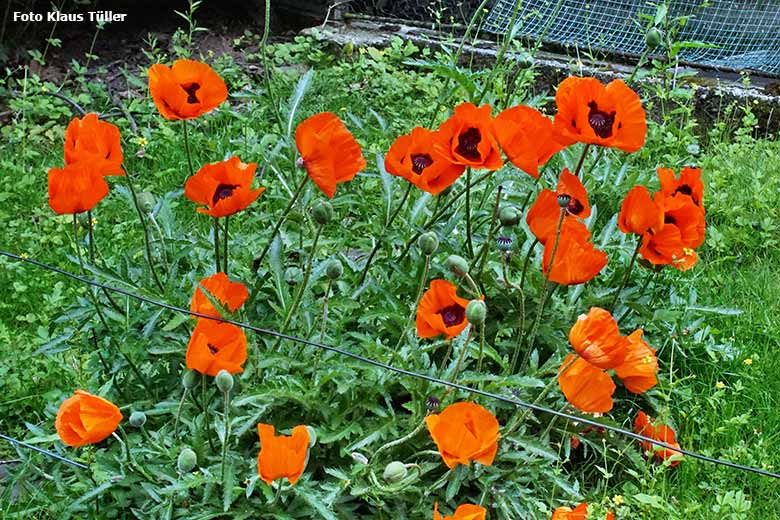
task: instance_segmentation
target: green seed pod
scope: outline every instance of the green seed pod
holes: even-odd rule
[[[461,277],[467,274],[469,269],[468,262],[462,257],[458,255],[453,254],[448,257],[445,262],[446,267],[457,276]]]
[[[663,39],[663,34],[661,30],[655,27],[652,27],[646,32],[645,39],[648,48],[652,49],[658,46],[662,43]]]
[[[183,448],[180,453],[177,460],[177,468],[180,473],[189,473],[196,467],[197,463],[197,455],[192,449],[188,448]]]
[[[148,192],[140,192],[137,197],[138,204],[141,210],[149,214],[153,209],[155,205],[156,201],[155,197],[152,193]]]
[[[215,378],[215,382],[220,391],[224,393],[229,393],[234,385],[234,380],[232,375],[227,370],[223,369],[218,372]]]
[[[427,256],[431,255],[438,249],[439,243],[438,238],[434,232],[426,232],[419,237],[418,241],[418,245],[422,252]]]
[[[186,370],[182,378],[182,384],[185,389],[190,390],[194,388],[198,383],[200,378],[199,373],[193,370]]]
[[[405,466],[402,462],[397,461],[393,461],[388,464],[385,468],[382,476],[385,481],[389,483],[395,483],[399,482],[405,478],[408,472]]]
[[[559,207],[563,208],[567,208],[567,207],[571,201],[571,196],[566,194],[561,194],[557,196],[557,200]]]
[[[340,278],[343,274],[343,266],[341,262],[337,259],[331,259],[326,268],[326,274],[329,279],[334,280]]]
[[[307,425],[308,426],[305,426],[309,436],[309,448],[311,448],[315,446],[318,438],[316,430],[312,427]]]
[[[466,311],[466,317],[469,322],[475,325],[482,325],[485,321],[487,309],[486,304],[481,300],[471,300],[467,306]]]
[[[130,425],[136,428],[141,428],[146,424],[147,418],[144,412],[139,411],[135,411],[130,415],[129,422]]]
[[[521,216],[520,212],[516,208],[512,206],[507,206],[500,209],[498,217],[502,225],[507,227],[516,225],[520,222]]]
[[[331,204],[327,201],[319,200],[311,206],[311,212],[312,216],[316,222],[320,225],[324,225],[328,223],[333,217],[334,212]]]

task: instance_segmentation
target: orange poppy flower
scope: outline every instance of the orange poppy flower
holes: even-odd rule
[[[122,169],[123,155],[119,129],[113,124],[100,120],[96,113],[88,113],[81,119],[74,117],[68,126],[65,133],[64,155],[66,166],[83,160],[98,163],[97,170],[103,175],[125,175]]]
[[[204,165],[196,174],[187,179],[185,186],[185,196],[193,202],[206,206],[205,208],[198,208],[197,211],[217,218],[232,215],[246,208],[258,198],[265,188],[251,189],[255,174],[256,163],[245,164],[237,157],[233,157],[228,160]]]
[[[551,520],[586,520],[588,512],[588,503],[581,503],[573,509],[565,506],[557,508],[553,513]],[[614,512],[608,512],[604,520],[614,520]]]
[[[227,99],[228,93],[225,83],[213,69],[205,63],[189,60],[176,60],[171,67],[163,64],[156,64],[151,66],[148,71],[148,83],[150,92],[156,106],[161,115],[167,119],[174,120],[193,119],[211,111]]]
[[[617,376],[621,379],[628,390],[634,393],[641,394],[654,387],[657,383],[658,362],[654,350],[650,347],[648,343],[642,339],[643,331],[639,328],[627,337],[629,344],[627,354],[623,363],[616,367],[615,372]]]
[[[439,141],[435,148],[452,163],[479,169],[498,170],[503,164],[500,148],[495,136],[493,120],[491,115],[492,109],[488,104],[478,108],[470,102],[464,102],[456,107],[452,116],[441,125],[437,133]]]
[[[234,325],[205,318],[200,318],[197,323],[192,333],[186,354],[186,367],[210,376],[216,376],[219,371],[224,369],[231,373],[239,373],[243,371],[242,365],[247,360],[247,342],[246,337],[242,329]]]
[[[657,191],[653,200],[646,186],[635,186],[627,194],[621,206],[618,219],[619,227],[622,232],[627,234],[632,233],[642,235],[646,233],[659,231],[664,226],[664,217],[663,194]]]
[[[410,134],[399,136],[390,148],[385,158],[385,169],[391,174],[402,177],[424,191],[436,195],[454,183],[465,170],[465,166],[449,162],[444,156],[434,150],[435,133],[420,127],[415,127]]]
[[[77,447],[100,442],[112,434],[117,428],[123,417],[118,407],[106,399],[91,394],[82,390],[76,390],[74,394],[63,402],[58,411],[55,422],[55,427],[58,435],[65,444],[72,447]]]
[[[629,344],[628,338],[620,335],[618,324],[610,313],[602,308],[592,307],[587,315],[580,315],[569,333],[569,341],[580,356],[589,363],[601,369],[613,369],[622,364],[626,358]]]
[[[611,377],[603,370],[591,364],[580,356],[563,372],[559,374],[558,379],[559,385],[566,399],[579,410],[588,413],[605,413],[611,410],[613,406],[613,395],[616,387]],[[570,354],[561,365],[561,370],[575,358],[575,354]]]
[[[643,236],[642,243],[639,253],[644,259],[655,265],[670,265],[682,271],[690,269],[697,263],[698,257],[696,251],[683,245],[682,236],[680,230],[676,225],[670,224],[665,224],[659,232],[653,234],[648,233]]]
[[[665,206],[664,219],[665,225],[675,225],[680,231],[680,236],[683,247],[693,249],[697,248],[703,244],[705,237],[706,225],[704,209],[696,205],[690,197],[680,195],[666,199]]]
[[[701,169],[687,166],[682,169],[679,179],[671,168],[658,168],[657,172],[661,187],[664,196],[669,197],[673,197],[679,194],[689,196],[697,206],[703,206],[703,200],[704,185],[701,176]]]
[[[566,213],[565,218],[571,217],[579,219],[587,218],[591,212],[586,190],[579,178],[570,173],[565,167],[559,179],[555,192],[548,189],[542,190],[527,214],[526,221],[532,231],[541,244],[546,244],[550,237],[554,238],[557,231],[561,208],[558,203],[558,195],[565,195],[569,197],[569,202],[566,207]]]
[[[627,152],[635,152],[643,146],[647,130],[646,117],[639,96],[621,80],[614,80],[605,86],[595,78],[568,77],[559,85],[556,94],[556,103],[558,110],[554,122],[559,141],[566,146],[578,142],[610,147],[615,147]]]
[[[460,504],[451,516],[441,516],[438,511],[438,503],[435,502],[433,520],[485,520],[487,511],[484,507],[472,504]]]
[[[673,429],[664,424],[655,424],[644,412],[640,411],[635,419],[634,428],[635,433],[667,444],[674,447],[679,448],[680,446],[676,439],[676,435]],[[683,456],[680,452],[670,449],[658,446],[646,441],[640,441],[643,451],[647,452],[654,451],[654,457],[662,461],[675,457],[671,462],[671,466],[676,466]]]
[[[244,304],[248,297],[248,290],[246,286],[240,282],[231,282],[228,276],[224,272],[219,272],[200,281],[194,292],[190,307],[191,311],[218,317],[220,316],[218,311],[201,288],[201,286],[224,307],[231,312],[234,312]]]
[[[300,425],[293,428],[291,436],[275,435],[275,428],[271,425],[261,423],[257,425],[261,447],[258,457],[258,473],[261,479],[269,485],[276,479],[287,478],[292,486],[298,481],[304,470],[307,461],[310,438],[306,426]]]
[[[304,166],[310,178],[328,198],[334,198],[337,183],[345,182],[353,179],[367,165],[360,146],[349,131],[335,114],[328,112],[324,112],[312,116],[300,123],[296,129],[295,136],[297,148],[302,158]]]
[[[480,405],[468,402],[458,402],[447,407],[439,414],[428,415],[425,420],[428,429],[446,465],[451,469],[458,464],[469,465],[472,460],[484,465],[492,465],[498,448],[499,424],[495,416]]]
[[[565,218],[562,226],[557,248],[555,248],[555,239],[548,239],[544,247],[543,258],[543,272],[549,280],[562,285],[574,285],[584,283],[595,277],[607,265],[607,255],[598,249],[588,240],[591,235],[584,224],[577,220]],[[555,251],[555,258],[551,255]],[[551,272],[547,275],[548,268]]]
[[[520,105],[502,111],[494,120],[495,133],[501,147],[509,161],[519,169],[537,179],[539,178],[539,167],[544,165],[554,154],[565,147],[554,138],[554,130],[552,121],[537,110],[527,106]]]
[[[429,338],[444,334],[448,340],[453,338],[462,332],[468,324],[465,313],[469,300],[457,296],[457,287],[449,281],[436,279],[431,281],[430,287],[423,296],[418,306],[416,317],[416,324],[418,335],[422,338]]]
[[[101,172],[99,163],[87,160],[66,165],[64,169],[58,168],[51,168],[48,172],[48,191],[49,205],[56,214],[75,214],[91,210],[108,194],[109,188]]]

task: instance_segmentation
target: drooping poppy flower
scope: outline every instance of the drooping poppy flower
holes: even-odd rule
[[[673,197],[679,194],[689,196],[696,206],[703,206],[703,199],[704,185],[701,176],[701,168],[685,166],[682,170],[678,178],[673,170],[669,168],[659,168],[657,172],[661,187],[664,196],[669,197]]]
[[[646,341],[642,340],[643,331],[640,328],[627,337],[629,344],[625,360],[615,370],[616,375],[620,378],[627,389],[634,393],[641,394],[654,387],[657,383],[658,364],[655,352]]]
[[[698,257],[696,251],[688,247],[684,246],[680,230],[675,224],[665,224],[659,232],[655,233],[648,233],[643,236],[639,254],[646,260],[655,265],[670,265],[682,271],[692,268],[696,264]]]
[[[51,168],[48,172],[48,193],[49,205],[56,214],[75,214],[91,210],[108,194],[109,188],[104,178],[98,163],[87,160],[66,165],[64,169],[58,168]]]
[[[228,92],[225,83],[215,71],[208,65],[201,62],[189,60],[176,60],[171,67],[163,64],[156,64],[151,66],[148,71],[148,83],[150,92],[156,106],[161,115],[167,119],[174,120],[193,119],[211,111],[227,99]]]
[[[194,292],[190,307],[191,311],[218,317],[220,316],[218,311],[201,288],[202,287],[224,307],[231,312],[234,312],[244,304],[248,297],[248,290],[246,286],[239,282],[231,282],[228,276],[224,272],[219,272],[200,281]]]
[[[581,503],[573,509],[565,506],[557,508],[553,513],[551,520],[586,520],[588,513],[588,503]],[[604,520],[614,520],[614,512],[608,512]]]
[[[619,229],[626,234],[632,233],[642,235],[647,233],[660,231],[664,224],[664,216],[663,195],[658,191],[652,199],[647,187],[638,185],[632,188],[626,196],[621,206],[618,218]]]
[[[564,168],[555,191],[547,189],[542,190],[527,214],[526,221],[532,231],[541,244],[546,244],[550,237],[554,238],[557,231],[561,208],[558,202],[558,196],[563,195],[569,198],[565,210],[565,218],[586,219],[591,212],[586,190],[579,178],[570,173],[568,169]]]
[[[611,410],[613,406],[613,395],[616,387],[611,377],[603,370],[589,363],[580,357],[573,361],[575,355],[571,354],[562,362],[561,369],[567,365],[571,364],[566,370],[559,374],[558,380],[561,390],[568,401],[581,411],[588,413],[605,413]]]
[[[434,509],[433,520],[485,520],[487,511],[484,507],[472,504],[460,504],[451,516],[441,516],[438,511],[438,503],[434,503]]]
[[[121,138],[119,130],[115,125],[105,121],[101,121],[95,113],[88,113],[82,118],[74,117],[68,126],[65,133],[64,154],[65,164],[68,165],[83,161],[94,163],[94,167],[103,175],[125,175],[122,169],[123,155],[121,144]]]
[[[324,112],[312,116],[300,123],[296,129],[295,136],[296,145],[308,175],[317,186],[329,198],[334,198],[337,183],[345,182],[354,178],[356,174],[366,167],[366,162],[360,146],[353,136],[336,115],[329,112]]]
[[[246,337],[242,329],[234,325],[205,318],[200,318],[197,323],[192,333],[186,354],[186,367],[210,376],[216,376],[219,371],[223,369],[231,373],[239,373],[243,371],[242,366],[247,358],[247,342]]]
[[[456,107],[452,116],[440,126],[437,135],[439,141],[436,146],[437,150],[451,162],[457,164],[478,169],[498,170],[503,164],[500,148],[495,135],[493,118],[491,114],[492,110],[489,105],[484,105],[478,108],[470,102],[464,102]]]
[[[76,390],[74,394],[63,402],[58,411],[55,422],[55,427],[58,435],[65,444],[72,447],[77,447],[100,442],[112,434],[117,428],[123,417],[118,407],[106,399],[91,394],[82,390]]]
[[[436,138],[435,133],[420,127],[415,127],[410,134],[399,136],[390,148],[385,158],[385,168],[389,173],[404,178],[419,188],[432,194],[436,195],[454,183],[465,170],[465,166],[451,162],[434,149]]]
[[[186,180],[185,187],[185,196],[192,201],[207,207],[197,209],[198,212],[206,214],[216,218],[232,215],[246,208],[258,198],[265,188],[251,189],[252,183],[255,177],[256,163],[245,164],[237,157],[233,157],[228,160],[204,165],[197,173]]]
[[[548,239],[544,245],[543,260],[543,272],[548,280],[563,285],[573,285],[585,283],[595,277],[607,264],[607,255],[596,248],[589,240],[591,235],[584,224],[577,220],[565,218],[561,230],[556,250],[554,239]]]
[[[280,435],[275,435],[275,428],[271,425],[261,423],[257,425],[261,447],[258,457],[258,473],[261,479],[269,485],[276,479],[287,478],[292,486],[298,481],[304,470],[307,460],[310,438],[306,426],[300,425],[293,428],[290,436]]]
[[[498,448],[499,424],[495,416],[480,405],[468,402],[458,402],[447,407],[439,414],[428,415],[425,420],[428,429],[444,462],[450,469],[459,464],[469,465],[472,460],[484,465],[492,465]]]
[[[527,106],[520,105],[502,111],[494,120],[495,133],[501,147],[509,161],[518,168],[534,178],[539,179],[539,167],[544,165],[555,154],[565,147],[555,139],[552,121],[537,110]]]
[[[602,308],[592,307],[587,315],[580,315],[570,331],[569,336],[569,341],[576,351],[584,360],[601,369],[614,369],[623,363],[628,352],[629,340],[620,334],[618,324],[610,313]]]
[[[634,428],[635,433],[667,444],[676,448],[681,447],[676,440],[676,436],[674,430],[667,425],[663,424],[657,424],[652,420],[641,410],[635,419]],[[660,460],[674,459],[670,462],[671,466],[676,466],[683,457],[681,453],[672,449],[662,447],[646,441],[640,441],[643,451],[648,452],[654,451],[654,457]]]
[[[559,85],[556,94],[556,103],[558,110],[554,122],[560,143],[567,145],[579,142],[608,147],[615,147],[627,152],[635,152],[643,146],[647,130],[646,117],[639,96],[621,80],[614,80],[605,86],[595,78],[568,77]]]
[[[457,296],[457,287],[447,280],[431,280],[430,287],[423,296],[418,306],[416,317],[416,324],[418,335],[422,338],[429,338],[444,334],[448,340],[461,333],[468,324],[465,313],[469,300]]]

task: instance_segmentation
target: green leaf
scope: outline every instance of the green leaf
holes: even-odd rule
[[[288,140],[291,135],[296,112],[305,94],[309,88],[314,74],[314,69],[311,68],[300,78],[292,95],[289,102],[287,133]]]

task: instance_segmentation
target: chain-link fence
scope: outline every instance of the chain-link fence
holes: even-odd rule
[[[408,20],[439,22],[444,24],[455,23],[468,23],[476,9],[481,4],[481,0],[355,0],[349,3],[351,11],[378,16],[382,16]]]

